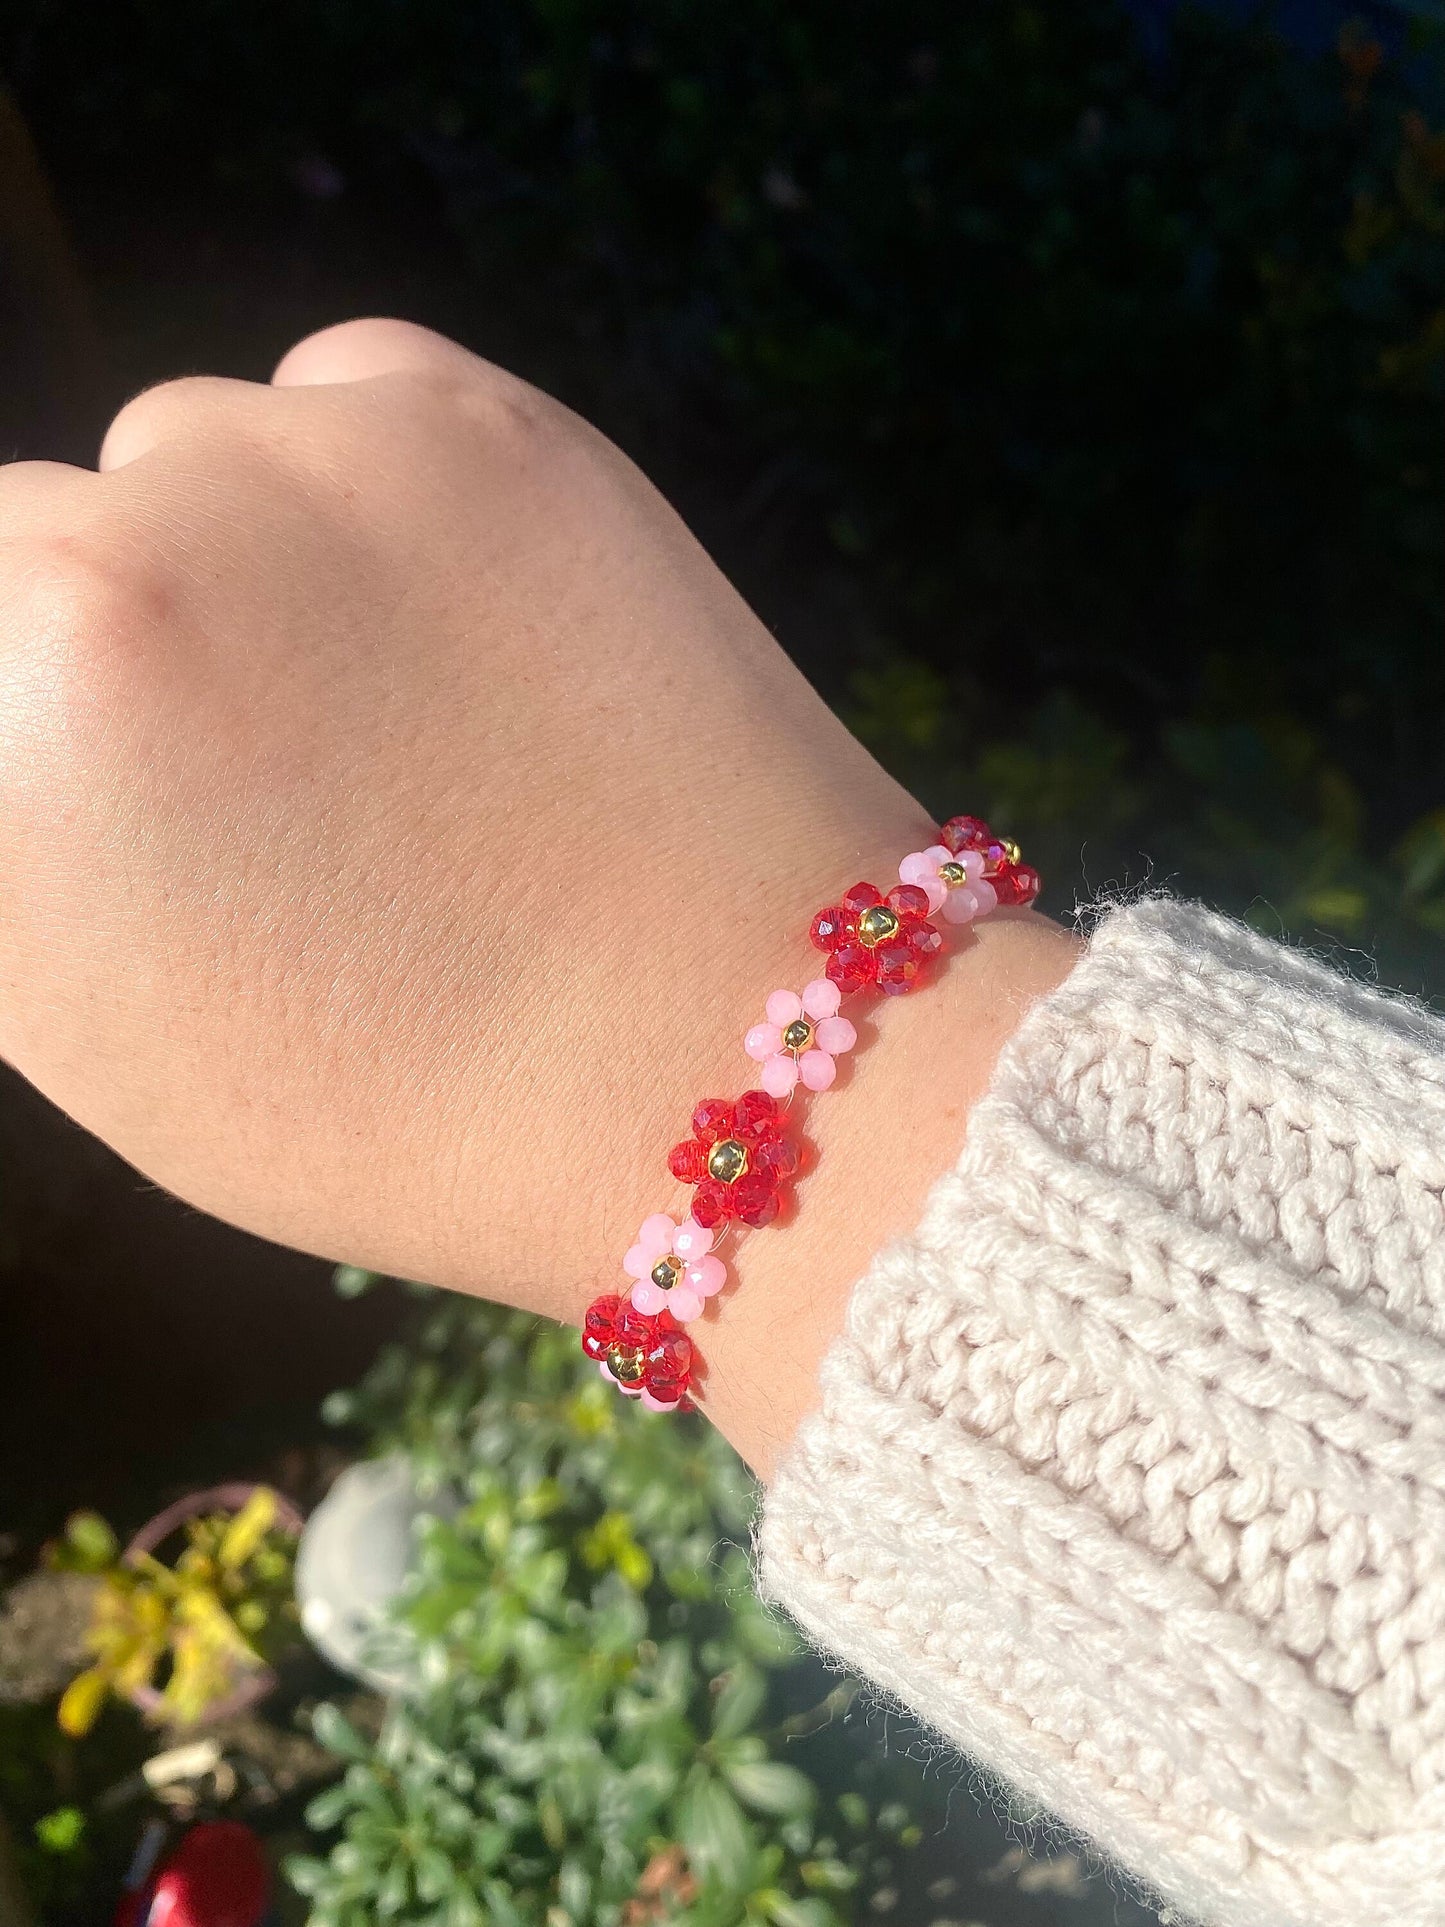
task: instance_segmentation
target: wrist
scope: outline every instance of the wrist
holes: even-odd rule
[[[580,1324],[585,1303],[600,1297],[595,1357],[603,1358],[619,1299],[644,1317],[672,1309],[705,1364],[693,1389],[696,1400],[753,1464],[765,1472],[813,1399],[818,1363],[842,1323],[848,1290],[876,1249],[914,1224],[932,1182],[955,1161],[971,1105],[986,1085],[998,1052],[1032,999],[1054,987],[1069,970],[1078,946],[1061,928],[1029,912],[1002,909],[955,929],[957,940],[910,995],[848,997],[862,1046],[833,1093],[791,1110],[779,1150],[801,1144],[805,1156],[795,1204],[765,1236],[753,1237],[743,1191],[759,1184],[768,1150],[756,1148],[735,1193],[703,1172],[685,1122],[701,1097],[731,1102],[769,1082],[769,1064],[750,1063],[737,1046],[750,1017],[760,1017],[770,984],[792,985],[819,974],[824,960],[805,941],[818,886],[807,887],[796,852],[827,879],[869,874],[890,882],[901,850],[937,840],[910,804],[901,823],[861,843],[840,837],[832,863],[818,857],[823,835],[763,841],[782,852],[782,863],[758,865],[742,911],[699,926],[691,996],[643,971],[637,994],[607,1002],[609,1045],[579,1095],[579,1115],[592,1112],[599,1090],[618,1105],[610,1129],[583,1126],[576,1145],[581,1194],[595,1171],[608,1229],[590,1274],[573,1269],[560,1315]],[[673,1246],[670,1236],[693,1209],[704,1227],[715,1222],[702,1208],[711,1189],[726,1217],[742,1212],[742,1224],[724,1232],[726,1269],[693,1233]],[[670,1340],[635,1389],[666,1400],[679,1396]],[[640,1375],[649,1340],[644,1325],[622,1344]],[[669,1176],[666,1147],[679,1141],[681,1158]],[[641,1260],[655,1238],[660,1270]],[[664,960],[676,970],[679,944],[668,944]],[[621,1263],[642,1224],[643,1244]],[[970,917],[966,892],[951,909]],[[733,1288],[707,1302],[725,1278]]]
[[[702,1408],[765,1479],[816,1399],[819,1367],[830,1344],[842,1329],[851,1288],[878,1250],[916,1225],[931,1187],[958,1159],[972,1107],[986,1089],[996,1060],[1030,1004],[1062,983],[1078,957],[1079,940],[1061,926],[1030,910],[999,911],[973,928],[972,939],[952,953],[925,994],[876,1000],[858,1017],[860,1048],[846,1086],[810,1109],[805,1130],[812,1154],[794,1218],[776,1234],[743,1240],[734,1263],[736,1285],[704,1323],[708,1370]]]

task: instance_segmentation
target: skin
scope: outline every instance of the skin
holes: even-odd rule
[[[97,473],[42,463],[0,469],[0,1051],[42,1091],[149,1177],[199,1207],[273,1240],[577,1320],[591,1296],[620,1284],[619,1257],[647,1212],[686,1205],[663,1160],[701,1095],[735,1096],[756,1080],[739,1041],[772,989],[819,973],[805,933],[812,912],[864,875],[888,888],[900,855],[929,841],[929,819],[832,716],[655,490],[609,442],[551,399],[442,338],[398,321],[357,321],[292,348],[268,385],[192,378],[143,393],[110,426]],[[961,1144],[967,1115],[1019,1013],[1071,967],[1075,940],[1033,912],[1000,912],[962,946],[927,994],[865,1004],[857,1063],[803,1113],[818,1165],[800,1188],[798,1222],[744,1238],[729,1255],[738,1282],[695,1328],[709,1363],[704,1407],[764,1475],[814,1398],[817,1365],[869,1254],[909,1223]]]

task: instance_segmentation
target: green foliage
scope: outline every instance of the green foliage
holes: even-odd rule
[[[968,694],[938,696],[928,725],[934,747],[922,770],[885,708],[865,709],[855,720],[880,753],[932,795],[966,797],[998,826],[1019,837],[1048,880],[1047,908],[1067,915],[1071,885],[1083,900],[1157,886],[1197,896],[1269,933],[1367,948],[1383,979],[1427,996],[1445,997],[1439,938],[1445,927],[1445,811],[1426,811],[1400,836],[1382,840],[1359,784],[1330,750],[1327,735],[1284,710],[1242,705],[1230,691],[1230,666],[1216,658],[1195,715],[1163,722],[1151,743],[1139,743],[1095,708],[1062,691],[1040,701],[1010,738],[975,747],[967,726]]]
[[[402,1619],[414,1643],[421,1691],[391,1708],[374,1743],[327,1706],[316,1714],[316,1734],[346,1765],[342,1778],[310,1807],[312,1826],[339,1835],[327,1857],[293,1860],[290,1877],[311,1900],[314,1927],[358,1927],[379,1920],[560,1926],[685,1917],[699,1927],[827,1927],[851,1917],[856,1894],[877,1884],[892,1854],[918,1837],[901,1808],[881,1819],[857,1793],[831,1800],[784,1749],[808,1720],[786,1715],[786,1664],[797,1652],[789,1629],[757,1602],[744,1545],[754,1502],[753,1485],[731,1450],[702,1422],[651,1417],[617,1400],[566,1332],[484,1306],[447,1300],[429,1316],[417,1345],[387,1352],[358,1393],[332,1400],[333,1417],[365,1426],[379,1448],[405,1448],[425,1483],[464,1496],[456,1516],[429,1521]]]
[[[367,192],[393,195],[423,167],[464,245],[483,340],[503,289],[547,376],[586,404],[619,391],[599,368],[640,370],[612,425],[654,439],[680,474],[695,471],[697,430],[726,442],[725,470],[758,478],[717,546],[765,610],[797,563],[830,576],[843,627],[789,638],[805,663],[900,773],[944,809],[996,795],[1032,848],[1042,831],[1056,884],[1152,874],[1294,929],[1382,945],[1387,967],[1428,984],[1445,905],[1436,859],[1445,747],[1445,437],[1445,145],[1440,37],[1418,21],[1392,50],[1358,30],[1307,56],[1238,10],[1175,10],[1163,57],[1148,54],[1121,0],[841,9],[831,0],[524,0],[516,6],[306,0],[280,14],[209,0],[183,22],[151,0],[122,0],[77,37],[54,0],[22,0],[0,42],[47,149],[66,167],[149,184],[186,174],[272,196],[304,155],[327,153]]]

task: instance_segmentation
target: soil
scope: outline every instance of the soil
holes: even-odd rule
[[[0,1704],[39,1704],[57,1695],[86,1663],[86,1635],[91,1619],[97,1582],[82,1574],[41,1572],[19,1580],[0,1599]]]

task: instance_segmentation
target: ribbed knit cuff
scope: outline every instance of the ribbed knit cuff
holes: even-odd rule
[[[1106,914],[1068,981],[1029,1012],[971,1119],[959,1165],[937,1185],[916,1235],[879,1255],[852,1295],[846,1330],[824,1364],[821,1410],[805,1422],[768,1495],[759,1533],[763,1585],[818,1642],[1194,1917],[1232,1927],[1440,1927],[1445,1902],[1445,1025],[1196,907],[1150,899]]]

